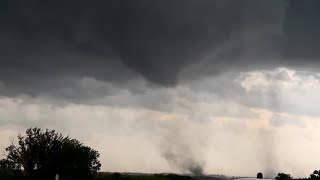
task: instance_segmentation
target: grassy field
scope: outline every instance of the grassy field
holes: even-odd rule
[[[115,173],[98,173],[95,178],[97,180],[193,180],[193,178],[189,176],[175,175],[169,174],[171,175],[156,175],[158,174],[152,175],[130,175]]]

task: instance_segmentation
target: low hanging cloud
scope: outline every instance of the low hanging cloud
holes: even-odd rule
[[[247,69],[276,67],[281,65],[315,67],[318,58],[317,39],[319,35],[316,30],[318,26],[314,24],[318,17],[318,1],[299,2],[295,0],[291,1],[255,1],[251,0],[241,1],[230,0],[174,1],[160,1],[150,2],[145,0],[131,1],[63,1],[45,2],[38,0],[34,0],[26,2],[21,0],[2,1],[0,13],[0,36],[2,40],[0,44],[1,58],[1,82],[10,89],[3,93],[7,94],[11,92],[37,95],[41,91],[47,91],[40,84],[50,81],[52,85],[46,87],[51,88],[62,83],[64,78],[92,77],[96,79],[110,82],[125,83],[133,78],[144,78],[156,84],[170,86],[178,84],[181,80],[196,77],[200,77],[206,74],[217,74],[228,70],[239,71]],[[24,86],[34,86],[32,90],[24,92]],[[300,37],[304,37],[303,43]]]

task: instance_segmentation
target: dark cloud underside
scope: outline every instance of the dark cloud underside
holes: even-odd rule
[[[291,58],[300,58],[307,59],[305,58],[312,59],[318,61],[320,54],[320,21],[319,19],[320,15],[320,1],[314,0],[307,1],[291,0],[287,8],[286,17],[286,21],[284,22],[285,42],[286,51],[287,55]]]
[[[229,67],[272,66],[302,64],[297,59],[311,59],[316,62],[319,55],[319,2],[315,0],[306,1],[252,0],[239,1],[235,0],[165,0],[158,1],[138,0],[110,0],[106,1],[64,0],[49,1],[37,0],[2,0],[0,10],[0,55],[1,62],[0,73],[1,81],[15,88],[15,84],[32,83],[37,84],[56,77],[80,77],[87,76],[111,82],[121,82],[141,75],[152,82],[167,86],[175,85],[179,80],[179,74],[183,69],[209,57],[209,62],[206,68],[205,72],[221,72]],[[203,72],[201,68],[193,72],[195,76],[201,76]]]

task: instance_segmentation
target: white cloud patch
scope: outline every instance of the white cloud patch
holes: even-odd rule
[[[267,108],[279,112],[285,112],[299,115],[318,116],[320,115],[318,109],[316,105],[320,103],[320,82],[319,73],[315,73],[300,71],[284,68],[279,68],[272,71],[256,71],[245,73],[243,73],[239,81],[241,85],[246,91],[246,102],[254,106],[259,106]]]

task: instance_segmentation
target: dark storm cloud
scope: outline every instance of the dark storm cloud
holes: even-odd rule
[[[62,0],[53,1],[33,0],[28,1],[20,0],[2,0],[0,9],[1,37],[0,50],[1,62],[0,73],[1,81],[8,86],[21,90],[28,85],[35,86],[46,81],[53,83],[56,77],[80,77],[87,76],[106,81],[121,82],[141,75],[145,78],[157,84],[168,86],[175,85],[178,80],[180,72],[187,67],[193,66],[202,60],[207,58],[207,65],[192,70],[184,77],[197,76],[207,73],[220,72],[226,70],[229,66],[238,68],[272,64],[282,56],[283,48],[287,57],[317,57],[317,43],[318,33],[316,23],[319,13],[316,1],[308,1],[300,8],[299,1],[289,1],[288,5],[283,1],[274,0],[270,1],[245,0],[241,1],[231,0],[164,0],[158,1],[138,0],[134,1],[124,0],[93,1],[77,0],[66,1]],[[306,36],[306,45],[302,47],[309,51],[298,52],[301,36]],[[290,64],[287,60],[275,64]],[[312,30],[314,25],[316,29]]]
[[[288,58],[312,59],[318,61],[320,54],[320,20],[319,22],[320,14],[320,1],[315,0],[303,1],[295,0],[291,0],[288,5],[286,13],[286,20],[284,23],[284,41],[285,53]],[[304,64],[304,62],[300,62],[300,64]]]

